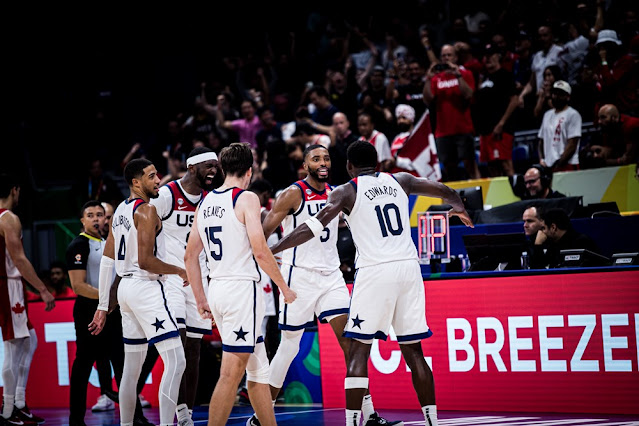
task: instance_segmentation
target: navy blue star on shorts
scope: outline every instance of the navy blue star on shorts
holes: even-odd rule
[[[239,330],[240,331],[234,331],[237,337],[236,336],[236,341],[240,340],[241,339],[245,341],[246,341],[245,335],[249,333],[242,330],[244,329],[241,326]]]
[[[156,322],[151,324],[156,327],[156,333],[161,327],[161,329],[165,329],[165,327],[163,326],[163,322],[164,324],[165,320],[159,320],[156,316]]]
[[[359,318],[358,314],[355,318],[351,318],[353,322],[353,327],[358,327],[361,331],[361,326],[360,324],[366,320],[359,319]]]

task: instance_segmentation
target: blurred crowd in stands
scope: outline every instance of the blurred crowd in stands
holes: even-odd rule
[[[277,45],[269,37],[262,47],[250,52],[222,58],[217,73],[203,80],[190,110],[178,111],[168,120],[162,141],[163,171],[168,179],[184,173],[184,158],[193,147],[205,145],[217,151],[234,140],[248,142],[255,151],[255,175],[269,181],[276,192],[302,176],[301,153],[307,145],[318,142],[330,147],[333,163],[332,184],[341,184],[348,178],[343,170],[345,147],[360,136],[377,145],[376,137],[391,149],[378,149],[382,170],[397,169],[391,148],[395,137],[405,131],[397,113],[399,104],[413,107],[412,123],[417,123],[428,108],[444,181],[524,173],[531,164],[538,163],[555,171],[635,163],[639,138],[639,34],[633,2],[599,1],[541,2],[508,1],[504,10],[483,2],[468,2],[463,10],[450,10],[450,21],[440,20],[444,12],[431,2],[410,3],[415,13],[410,22],[398,18],[362,15],[352,22],[340,16],[310,15],[304,34],[292,32]],[[538,132],[538,140],[516,169],[513,163],[513,139],[517,131]],[[123,162],[151,151],[136,142]],[[581,128],[591,122],[600,130],[584,135]]]
[[[302,151],[308,144],[319,143],[329,146],[333,163],[331,184],[341,184],[348,178],[344,170],[346,146],[362,137],[377,146],[381,171],[416,171],[419,167],[401,162],[401,147],[427,110],[444,182],[485,177],[522,175],[535,163],[553,172],[636,163],[639,148],[639,31],[636,2],[627,0],[505,0],[493,2],[412,0],[396,5],[354,3],[340,8],[338,3],[322,8],[303,7],[288,26],[273,17],[273,25],[264,25],[262,35],[235,50],[197,49],[206,65],[190,80],[198,82],[183,90],[193,103],[159,103],[156,111],[138,111],[140,123],[151,113],[161,122],[150,136],[128,132],[120,110],[134,108],[108,99],[117,97],[118,85],[113,83],[100,94],[91,126],[92,143],[87,145],[88,164],[73,189],[79,206],[90,197],[117,204],[122,195],[110,177],[121,177],[123,164],[134,157],[148,157],[156,164],[165,182],[185,173],[185,157],[193,147],[208,146],[217,152],[233,141],[249,142],[255,153],[254,175],[268,181],[276,192],[303,176]],[[537,135],[534,142],[521,142],[524,133]]]

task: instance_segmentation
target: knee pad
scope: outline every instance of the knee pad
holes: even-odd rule
[[[254,353],[249,358],[246,369],[247,376],[246,374],[247,381],[251,381],[256,383],[267,384],[269,383],[269,361],[263,343],[260,344],[256,345]]]
[[[247,381],[264,384],[269,384],[269,365],[265,364],[255,370],[247,370]]]
[[[300,344],[304,331],[304,329],[292,331],[286,330],[282,331],[282,335],[280,343],[277,352],[280,353],[287,359],[293,360],[299,351]]]

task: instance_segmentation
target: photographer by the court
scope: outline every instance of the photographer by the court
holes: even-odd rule
[[[476,179],[480,177],[478,166],[475,158],[474,139],[474,129],[471,116],[470,104],[475,88],[475,81],[472,72],[457,64],[457,55],[452,45],[444,45],[441,49],[441,62],[431,65],[426,75],[423,97],[430,110],[434,110],[436,114],[435,134],[438,154],[440,161],[444,165],[443,180],[460,180],[465,178]],[[457,169],[457,164],[463,160],[467,176],[463,176]]]

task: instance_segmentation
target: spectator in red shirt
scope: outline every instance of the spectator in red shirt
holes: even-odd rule
[[[629,52],[618,57],[618,53],[621,49],[621,42],[618,38],[616,32],[612,30],[603,30],[599,32],[596,44],[602,64],[599,69],[599,77],[606,100],[615,104],[622,113],[636,116],[639,112],[639,35],[635,36],[631,41]]]
[[[435,133],[438,156],[444,166],[443,181],[460,180],[463,176],[458,170],[457,166],[460,160],[464,162],[467,178],[478,179],[480,175],[475,155],[474,142],[474,129],[471,116],[471,102],[475,88],[475,80],[471,71],[457,65],[457,56],[453,45],[444,45],[441,49],[441,63],[431,65],[427,73],[424,88],[424,100],[431,110],[436,110],[436,118]]]
[[[638,161],[639,147],[639,118],[621,114],[616,106],[612,104],[605,104],[599,109],[598,116],[598,121],[600,129],[600,135],[593,142],[583,149],[582,154],[587,165],[586,167],[601,167],[617,165],[627,165]]]
[[[69,284],[66,265],[60,261],[53,261],[50,266],[48,274],[49,274],[48,279],[43,280],[49,292],[53,295],[55,299],[70,298],[75,298],[76,296]],[[27,294],[28,301],[38,301],[42,299],[39,294],[32,292],[30,288]]]

